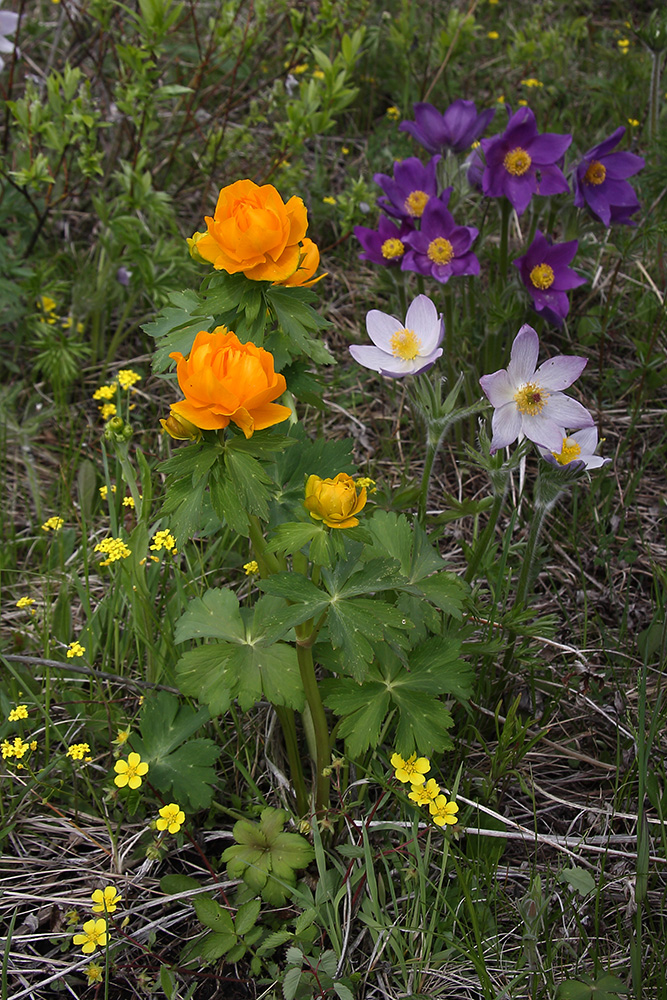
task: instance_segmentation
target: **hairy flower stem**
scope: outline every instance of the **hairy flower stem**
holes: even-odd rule
[[[323,773],[330,763],[330,737],[325,713],[316,678],[311,646],[307,643],[310,636],[308,625],[296,626],[297,642],[297,655],[302,682],[307,703],[309,708],[315,740],[315,766],[316,770],[315,791],[315,811],[324,815],[329,807],[330,777]],[[307,644],[301,644],[302,639]]]
[[[512,208],[510,201],[505,196],[501,200],[501,223],[500,246],[500,275],[501,279],[506,278],[508,266],[509,225]]]
[[[418,519],[421,527],[425,527],[426,513],[429,487],[434,460],[443,437],[444,433],[437,438],[431,437],[431,430],[429,427],[427,437],[427,447],[418,502]]]
[[[466,582],[471,582],[474,578],[482,558],[493,538],[504,502],[505,492],[495,494],[493,506],[490,511],[488,522],[482,533],[478,538],[475,544],[464,578]]]

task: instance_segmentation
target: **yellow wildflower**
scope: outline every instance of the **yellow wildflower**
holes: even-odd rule
[[[103,981],[103,967],[96,963],[90,963],[84,970],[85,974],[86,974],[89,986],[95,983],[99,983]],[[60,2],[60,0],[52,0],[52,2],[56,3]]]
[[[46,313],[51,313],[55,311],[56,307],[56,303],[54,299],[46,295],[40,297],[39,302],[41,309]]]
[[[81,945],[83,954],[89,954],[95,951],[98,946],[102,947],[106,945],[107,939],[106,929],[107,925],[104,918],[89,920],[83,924],[82,933],[73,936],[73,942],[76,946]]]
[[[16,607],[22,610],[25,609],[29,609],[31,614],[35,615],[36,611],[32,606],[35,602],[34,599],[27,597],[21,597],[16,603]]]
[[[109,885],[102,889],[95,889],[91,895],[91,898],[94,904],[92,908],[92,912],[97,913],[105,912],[110,914],[114,913],[122,898],[114,886]]]
[[[324,203],[330,205],[336,205],[336,198],[332,196],[326,196],[322,198],[323,202]]]
[[[325,76],[324,72],[320,69],[315,69],[312,74],[313,78],[318,79],[323,79],[326,77]]]
[[[28,712],[26,704],[17,705],[17,706],[11,710],[8,716],[8,721],[12,722],[28,718]]]
[[[256,560],[252,560],[242,566],[244,570],[246,575],[249,576],[258,573],[259,569],[259,566]]]
[[[399,108],[395,106],[389,106],[386,111],[386,116],[389,120],[394,121],[398,120],[401,115]]]
[[[106,421],[117,415],[117,408],[115,403],[105,403],[98,408],[103,420]]]
[[[55,532],[59,530],[63,527],[64,522],[63,518],[56,516],[52,516],[45,521],[41,526],[41,529],[46,532],[51,530]]]
[[[346,146],[341,146],[341,151],[342,155],[349,155],[350,151],[350,148]]]
[[[72,641],[67,648],[66,654],[67,658],[71,658],[83,656],[86,650],[78,641]]]
[[[86,742],[70,745],[67,751],[66,756],[71,758],[73,760],[82,760],[84,756],[90,753],[90,745]]]
[[[431,778],[424,784],[412,784],[412,789],[408,798],[420,805],[429,805],[441,794],[441,790],[435,779]]]
[[[64,916],[68,926],[70,926],[78,923],[80,918],[77,909],[70,909],[65,912]]]
[[[164,549],[174,554],[177,554],[175,538],[169,531],[168,529],[158,531],[153,537],[152,544],[148,547],[153,551],[160,551]]]
[[[185,814],[175,802],[162,807],[159,811],[160,818],[156,822],[156,826],[159,831],[167,830],[171,834],[176,834],[180,829],[185,820]]]
[[[7,755],[20,759],[27,754],[30,748],[30,745],[19,737],[15,737],[12,746],[12,753]],[[3,757],[6,755],[3,751]]]
[[[119,730],[116,738],[113,742],[120,746],[124,745],[127,741],[129,737],[130,733],[129,729],[125,730]]]
[[[136,372],[130,369],[122,369],[118,371],[117,376],[118,383],[123,390],[128,390],[136,383],[141,380],[141,376]]]
[[[356,480],[356,485],[358,489],[365,488],[369,494],[375,493],[377,490],[376,485],[376,481],[369,477],[361,477]]]
[[[439,795],[434,801],[429,804],[429,811],[435,823],[440,826],[447,824],[454,824],[458,821],[456,814],[459,808],[456,802],[448,801],[445,795]]]
[[[640,123],[639,120],[632,118],[628,118],[628,123],[633,127],[638,127]]]
[[[122,502],[123,506],[134,509],[136,505],[133,497],[131,496],[124,497]]]
[[[487,33],[487,37],[492,40],[497,40],[499,37],[499,33],[496,31],[490,31]]]
[[[0,752],[3,759],[12,758],[14,755],[12,744],[5,738],[0,745]]]
[[[121,538],[116,538],[110,537],[103,540],[95,546],[94,551],[104,554],[107,558],[100,562],[101,567],[107,566],[114,562],[129,557],[132,552]]]
[[[142,779],[148,772],[148,764],[142,762],[139,753],[133,752],[128,755],[127,761],[123,760],[116,761],[114,768],[116,775],[113,782],[120,788],[124,787],[128,784],[131,789],[136,789],[140,787],[142,783]]]
[[[424,757],[418,757],[415,752],[405,761],[398,753],[394,753],[391,758],[391,765],[395,770],[395,776],[400,782],[405,783],[409,782],[413,785],[422,785],[425,781],[425,775],[430,769],[430,761]]]
[[[98,387],[93,394],[92,399],[95,401],[108,401],[115,398],[116,394],[116,389],[117,387],[115,382]]]
[[[528,78],[521,80],[521,84],[528,87],[533,88],[543,87],[543,83],[538,80],[539,79],[533,78]]]
[[[105,484],[99,488],[99,493],[102,499],[107,499],[108,495],[108,488]],[[117,489],[115,485],[112,485],[111,488],[112,493],[116,493]]]
[[[29,747],[32,752],[33,752],[37,749],[37,745],[38,745],[36,740],[34,740],[30,742]]]

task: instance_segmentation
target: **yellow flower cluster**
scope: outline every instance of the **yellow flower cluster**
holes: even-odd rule
[[[117,374],[117,380],[121,389],[127,391],[136,383],[141,380],[141,376],[136,372],[130,369],[120,369]]]
[[[102,499],[107,499],[108,495],[108,488],[105,484],[99,488],[99,493]],[[111,493],[116,493],[117,488],[115,485],[111,485]]]
[[[457,820],[458,805],[452,801],[448,801],[433,777],[427,781],[425,776],[430,769],[430,761],[425,757],[418,757],[415,752],[405,761],[398,753],[394,753],[391,758],[391,764],[395,771],[395,777],[402,783],[411,783],[411,791],[408,797],[419,805],[426,805],[435,825],[455,824]]]
[[[103,540],[95,546],[94,551],[104,554],[107,558],[100,562],[101,567],[107,566],[114,562],[129,557],[132,552],[121,538],[116,538],[110,537]]]
[[[67,751],[66,756],[71,758],[73,760],[83,760],[85,757],[88,762],[91,758],[86,755],[90,755],[90,745],[86,742],[70,745]]]
[[[136,505],[133,496],[125,496],[122,501],[122,505],[129,508],[134,509]]]
[[[149,547],[151,551],[159,551],[166,550],[175,556],[177,553],[175,538],[167,528],[159,531],[153,536],[152,543]]]
[[[11,710],[8,716],[8,721],[12,722],[29,718],[28,717],[28,712],[26,704],[17,705],[17,706]]]
[[[256,560],[252,560],[243,565],[243,568],[246,575],[249,576],[258,573],[259,569],[259,566]]]
[[[25,609],[29,609],[31,614],[36,614],[36,610],[31,606],[35,603],[34,599],[27,597],[21,597],[16,603],[16,607],[22,610]]]
[[[177,834],[185,820],[185,814],[175,802],[162,807],[159,811],[160,818],[156,821],[156,826],[159,831],[163,831],[167,830],[169,834]]]
[[[396,121],[400,118],[401,114],[399,108],[395,106],[389,106],[386,111],[386,117],[392,121]]]
[[[66,654],[67,658],[73,658],[83,656],[86,650],[78,641],[72,641],[67,648]]]
[[[58,531],[63,526],[64,522],[63,518],[56,516],[52,516],[45,521],[41,526],[41,529],[46,532],[51,531]]]
[[[109,401],[115,398],[116,394],[116,383],[111,383],[98,387],[91,397],[95,401]]]
[[[140,787],[142,783],[142,779],[148,772],[148,764],[142,762],[139,754],[135,752],[131,752],[128,756],[127,761],[123,760],[116,761],[114,768],[116,775],[113,782],[120,788],[127,786],[131,789],[136,789]]]
[[[15,737],[12,743],[5,738],[0,745],[0,752],[3,759],[8,759],[15,758],[20,761],[29,751],[34,751],[37,747],[37,742],[33,741],[29,743],[19,737]]]
[[[117,414],[117,408],[115,403],[108,402],[99,407],[98,408],[103,420],[108,421]]]
[[[535,78],[527,78],[522,80],[521,81],[521,85],[526,86],[532,88],[536,88],[543,87],[543,83]]]

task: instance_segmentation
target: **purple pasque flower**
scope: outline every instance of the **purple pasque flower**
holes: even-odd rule
[[[451,214],[440,199],[432,199],[427,205],[422,216],[420,230],[406,235],[405,242],[408,248],[401,263],[402,270],[409,270],[430,276],[442,283],[446,283],[452,275],[475,275],[480,273],[479,259],[469,249],[479,233],[475,227],[457,226]]]
[[[598,443],[598,432],[596,427],[592,425],[563,438],[562,445],[560,452],[553,452],[543,448],[539,449],[542,456],[553,465],[571,465],[581,466],[586,469],[598,468],[612,460],[595,454]]]
[[[375,346],[351,346],[349,350],[353,358],[363,366],[389,377],[398,378],[410,374],[419,374],[431,367],[444,351],[439,347],[444,335],[444,323],[433,302],[423,294],[417,296],[408,308],[404,323],[392,316],[377,310],[368,311],[366,323],[368,335]]]
[[[437,195],[436,167],[441,158],[439,155],[431,158],[428,164],[423,164],[417,157],[409,157],[394,164],[394,177],[379,173],[374,175],[374,180],[385,192],[385,197],[378,198],[378,203],[388,215],[401,219],[408,219],[412,221],[421,217],[429,199]],[[447,192],[447,200],[451,191],[451,187]]]
[[[526,106],[522,106],[510,117],[505,131],[498,136],[480,140],[486,162],[482,181],[483,193],[490,197],[507,197],[519,215],[523,213],[533,194],[547,195],[569,192],[569,186],[558,164],[572,141],[572,136],[549,133],[538,134],[534,113]]]
[[[360,259],[383,265],[400,265],[407,248],[403,238],[415,229],[411,220],[401,220],[399,229],[386,215],[379,218],[377,230],[361,226],[355,226],[354,232],[357,239],[363,247],[363,252],[359,254]]]
[[[449,149],[456,153],[468,149],[486,129],[495,114],[495,108],[488,109],[478,114],[474,101],[457,99],[441,114],[432,104],[425,102],[414,103],[415,121],[404,121],[399,125],[399,129],[410,133],[416,141],[432,154]]]
[[[586,206],[606,227],[615,224],[633,225],[631,217],[640,207],[635,191],[626,179],[644,169],[645,163],[643,158],[629,152],[610,152],[619,143],[626,131],[624,126],[620,126],[612,135],[585,153],[574,174],[574,205],[579,208]]]
[[[569,310],[569,302],[566,292],[584,283],[587,280],[568,267],[578,248],[578,240],[557,244],[553,244],[537,229],[535,237],[525,255],[512,261],[519,270],[523,282],[532,297],[535,310],[540,313],[547,319],[561,326]]]
[[[536,369],[539,350],[539,341],[536,331],[526,324],[520,329],[512,345],[510,362],[507,368],[479,378],[482,389],[493,406],[491,453],[512,443],[521,435],[552,452],[561,452],[566,427],[581,428],[593,426],[594,422],[590,412],[574,399],[565,395],[561,390],[570,386],[580,375],[587,363],[587,359],[576,356],[559,356],[548,360]]]

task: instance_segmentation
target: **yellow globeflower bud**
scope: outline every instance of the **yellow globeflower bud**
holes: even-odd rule
[[[191,258],[199,263],[205,264],[209,263],[200,253],[197,248],[197,244],[207,233],[196,231],[191,238],[187,238],[187,242]]]
[[[173,438],[177,440],[186,440],[199,441],[202,435],[201,430],[188,420],[178,414],[172,409],[169,416],[166,420],[162,419],[160,421],[162,428]]]
[[[355,516],[366,505],[367,493],[365,486],[358,490],[355,481],[348,474],[340,473],[333,479],[324,479],[315,475],[310,476],[306,484],[304,505],[314,519],[321,520],[331,528],[350,528],[356,526],[359,522]]]

